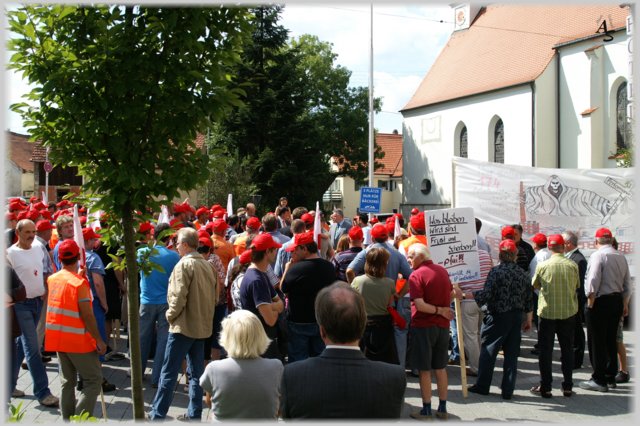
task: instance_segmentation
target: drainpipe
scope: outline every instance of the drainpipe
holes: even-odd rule
[[[560,71],[561,71],[560,60],[560,53],[558,49],[554,49],[556,50],[556,130],[557,128],[556,135],[557,154],[556,163],[556,168],[561,168],[561,114],[560,91],[560,80],[561,76]]]
[[[535,155],[537,146],[535,136],[536,138],[536,116],[535,109],[536,105],[535,98],[536,93],[535,88],[535,81],[530,82],[531,90],[531,133],[532,131],[531,138],[532,143],[531,148],[531,166],[536,167],[537,165]]]

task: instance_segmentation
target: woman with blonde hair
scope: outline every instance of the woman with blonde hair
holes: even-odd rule
[[[236,310],[223,320],[220,341],[221,346],[225,348],[228,358],[209,363],[200,379],[200,386],[211,394],[212,412],[216,420],[237,419],[276,419],[279,406],[281,379],[284,367],[278,359],[261,358],[270,342],[258,317],[248,310]]]

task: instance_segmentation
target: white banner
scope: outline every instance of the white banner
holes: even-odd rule
[[[631,274],[635,277],[633,261],[635,235],[634,218],[635,205],[633,192],[635,168],[589,169],[558,169],[512,166],[454,157],[453,163],[454,175],[454,207],[473,207],[476,216],[484,222],[480,233],[490,245],[493,259],[497,257],[501,226],[520,223],[524,228],[523,239],[528,241],[534,234],[541,232],[547,235],[560,233],[565,230],[575,231],[579,238],[579,248],[587,258],[595,249],[595,231],[601,227],[608,227],[617,239],[619,251],[625,254],[631,269]]]
[[[432,210],[425,212],[426,234],[429,249],[433,262],[441,265],[448,271],[452,284],[480,279],[480,268],[477,247],[474,213],[473,208],[455,208],[451,209]]]

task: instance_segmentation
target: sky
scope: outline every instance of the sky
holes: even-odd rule
[[[383,133],[390,133],[394,130],[402,131],[402,117],[399,111],[409,100],[448,39],[453,29],[453,10],[447,5],[429,5],[405,4],[393,5],[381,4],[373,6],[374,74],[374,97],[382,97],[382,112],[374,116],[374,127]],[[336,63],[347,68],[352,72],[350,86],[369,86],[370,29],[370,5],[334,3],[314,6],[295,4],[286,4],[280,23],[290,31],[290,37],[298,37],[303,34],[317,35],[320,40],[332,43],[334,52],[337,56]],[[18,133],[27,133],[19,116],[7,110],[10,104],[22,101],[20,96],[28,91],[28,85],[17,75],[8,71],[6,83],[5,111],[8,129]],[[5,62],[11,56],[5,49]]]

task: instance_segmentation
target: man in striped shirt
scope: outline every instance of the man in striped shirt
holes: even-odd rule
[[[488,252],[482,249],[477,249],[480,268],[480,278],[473,280],[459,283],[459,286],[462,291],[462,299],[461,303],[463,338],[464,346],[468,368],[467,374],[473,376],[477,376],[481,343],[480,336],[480,328],[482,324],[483,315],[482,311],[474,299],[474,293],[483,290],[489,272],[493,266],[492,260]]]
[[[557,335],[561,353],[561,366],[563,375],[562,390],[565,397],[571,396],[573,384],[572,377],[574,359],[573,354],[574,326],[578,309],[576,290],[580,284],[577,264],[564,257],[564,239],[560,234],[548,236],[547,245],[553,254],[549,259],[537,265],[532,281],[533,287],[539,290],[538,311],[539,320],[538,337],[540,354],[539,359],[539,367],[541,378],[540,385],[531,388],[531,393],[547,398],[551,398],[552,368],[552,357],[555,335]]]

